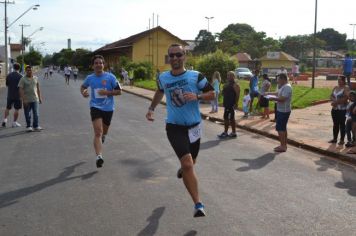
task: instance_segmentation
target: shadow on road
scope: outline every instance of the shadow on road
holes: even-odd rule
[[[264,155],[255,159],[232,159],[235,161],[239,161],[248,164],[248,166],[241,167],[235,170],[242,172],[253,170],[257,170],[262,168],[266,166],[275,159],[276,153],[268,153]]]
[[[195,230],[192,230],[183,235],[186,236],[194,236],[198,234],[199,233]]]
[[[8,138],[10,137],[26,134],[30,133],[25,131],[26,130],[20,130],[22,131],[11,132],[13,133],[0,134],[0,139]]]
[[[221,143],[219,142],[224,142],[229,141],[236,140],[236,138],[222,138],[220,139],[221,138],[214,140],[210,140],[200,144],[200,150],[203,150],[212,148],[219,145]]]
[[[81,162],[74,165],[65,168],[58,176],[54,178],[38,184],[28,187],[23,188],[5,193],[1,193],[0,196],[0,208],[3,208],[11,205],[17,203],[19,199],[20,199],[36,192],[38,192],[44,189],[52,186],[58,184],[68,181],[80,178],[80,179],[85,180],[90,178],[94,176],[97,172],[98,171],[94,171],[87,174],[77,176],[69,177],[75,170],[77,167],[84,164],[84,162]]]
[[[355,168],[343,164],[333,160],[325,159],[321,159],[317,161],[315,161],[315,164],[319,166],[318,171],[326,171],[329,169],[333,169],[337,171],[341,172],[342,177],[342,181],[335,183],[335,187],[342,189],[347,189],[348,194],[351,196],[356,197],[356,181]]]
[[[136,235],[138,236],[150,236],[154,235],[157,231],[159,226],[159,221],[163,214],[165,210],[165,207],[159,207],[152,211],[151,217],[150,215],[147,219],[148,223],[149,222],[147,226],[141,231]]]

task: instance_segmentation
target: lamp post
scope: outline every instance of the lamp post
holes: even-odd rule
[[[8,0],[3,1],[5,2],[1,2],[0,3],[3,3],[5,6],[5,22],[4,27],[5,45],[5,76],[7,75],[9,67],[8,62],[8,44],[7,33],[9,28],[18,20],[24,15],[31,10],[37,10],[40,6],[39,4],[33,5],[18,17],[12,22],[13,23],[8,24],[7,19],[7,4],[14,4],[14,2],[8,2]]]
[[[354,35],[355,37],[354,32],[355,34],[355,28],[356,24],[351,24],[349,25],[353,27],[353,32],[352,45],[352,49],[354,49],[355,44],[355,40]]]
[[[24,72],[24,52],[25,48],[24,37],[24,32],[23,34],[24,27],[30,27],[30,25],[21,24],[21,26],[20,24],[22,34],[21,35],[21,46],[22,46],[21,50],[22,48],[21,53],[22,61],[22,65],[21,70],[23,74]]]
[[[207,19],[208,23],[208,29],[207,27],[208,32],[210,32],[209,27],[210,20],[214,18],[215,17],[204,17]]]
[[[317,21],[317,8],[318,2],[319,1],[315,0],[315,15],[314,30],[313,47],[313,63],[312,80],[312,88],[316,87],[315,86],[315,79],[316,63],[316,37]]]

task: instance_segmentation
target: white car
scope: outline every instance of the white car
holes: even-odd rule
[[[236,77],[240,79],[240,78],[242,79],[247,78],[251,78],[253,75],[251,71],[247,68],[244,68],[240,67],[242,68],[237,68],[235,71],[235,73]]]

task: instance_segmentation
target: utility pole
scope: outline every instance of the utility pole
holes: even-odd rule
[[[312,88],[314,88],[315,84],[315,80],[316,64],[316,37],[317,21],[317,10],[318,2],[319,1],[315,0],[315,14],[314,31],[313,48],[313,63],[312,80]]]
[[[207,31],[210,32],[210,28],[209,30],[210,26],[210,20],[214,18],[215,17],[204,17],[206,18],[208,22],[208,26]]]
[[[351,24],[349,25],[353,27],[353,33],[352,46],[353,51],[355,48],[355,28],[356,24]]]
[[[5,17],[4,22],[5,20],[4,27],[4,38],[5,44],[4,42],[5,52],[5,77],[7,76],[9,67],[8,62],[8,38],[7,33],[8,27],[7,10],[7,4],[14,4],[14,0],[13,2],[8,2],[10,1],[6,0],[2,2],[0,2],[0,3],[4,4],[5,13]]]
[[[25,48],[24,39],[24,31],[23,33],[24,27],[30,27],[30,25],[20,24],[22,34],[21,39],[22,51],[21,49],[22,63],[22,68],[21,70],[23,74],[24,72],[24,52]]]

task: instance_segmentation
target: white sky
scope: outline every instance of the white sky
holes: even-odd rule
[[[148,22],[154,12],[159,15],[159,25],[183,39],[195,39],[200,29],[207,29],[207,21],[204,16],[211,16],[215,17],[210,22],[210,32],[219,32],[232,23],[248,23],[258,31],[264,31],[269,36],[277,39],[287,35],[308,34],[313,32],[314,24],[314,0],[221,0],[217,1],[201,0],[183,0],[177,1],[161,0],[33,0],[15,0],[15,4],[8,5],[8,17],[10,23],[25,11],[32,5],[37,4],[41,5],[37,11],[30,11],[12,26],[8,31],[12,42],[19,42],[21,35],[19,24],[31,24],[24,31],[24,36],[29,35],[43,25],[44,30],[36,33],[33,38],[34,46],[45,53],[51,53],[66,47],[68,38],[72,39],[72,49],[81,47],[94,50],[106,44],[146,30],[148,26]],[[335,29],[341,33],[346,33],[348,38],[352,38],[353,30],[349,23],[356,23],[356,0],[318,0],[318,30],[330,27]],[[3,22],[4,16],[4,5],[0,3],[0,16]],[[4,36],[3,23],[0,29],[0,41],[3,42]],[[44,47],[39,44],[45,42]]]

